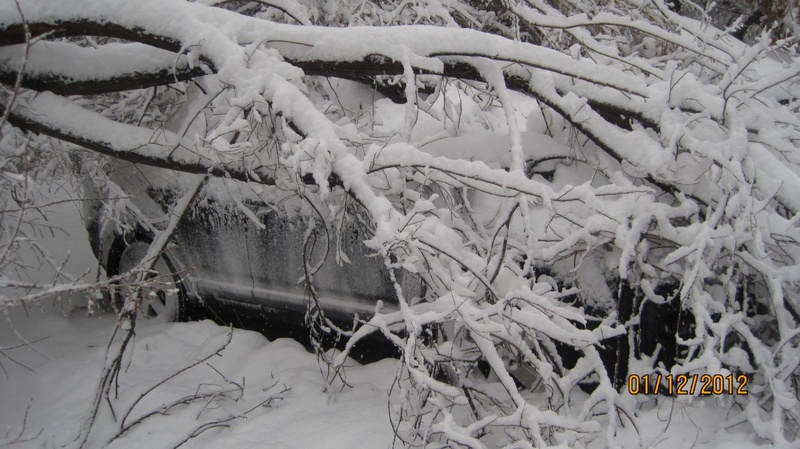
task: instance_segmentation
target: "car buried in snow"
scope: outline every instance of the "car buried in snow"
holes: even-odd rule
[[[210,176],[201,193],[180,219],[167,247],[152,268],[165,283],[155,282],[146,294],[147,303],[140,308],[141,315],[165,321],[192,319],[203,306],[213,306],[217,312],[241,311],[239,315],[295,324],[303,322],[311,301],[327,318],[351,328],[354,318],[369,319],[379,305],[390,310],[397,307],[397,296],[383,257],[365,245],[374,231],[362,207],[341,188],[333,188],[331,202],[341,204],[336,212],[296,187],[296,179],[282,181],[281,174],[295,176],[276,167],[271,174],[276,183],[268,186]],[[138,266],[158,232],[166,228],[175,205],[195,175],[112,158],[84,181],[85,196],[96,200],[84,202],[84,216],[92,249],[109,278],[126,273]],[[485,148],[511,148],[507,133],[486,132],[431,141],[421,148],[432,156],[482,161],[496,168],[508,163],[507,151],[485,152]],[[177,99],[169,118],[162,123],[164,129],[187,136],[205,134],[208,106],[217,96],[193,85]],[[525,133],[527,150],[544,161],[568,154],[568,148],[539,133]],[[420,277],[405,270],[397,270],[397,281],[410,302],[425,296],[426,288]],[[274,134],[252,135],[247,139],[271,154],[279,153]],[[340,82],[339,87],[348,90],[350,97],[362,95],[372,101],[372,92],[355,83]],[[124,284],[112,295],[115,308],[121,306]],[[437,188],[412,180],[407,181],[415,190]],[[386,98],[380,102],[391,114],[397,106]],[[463,200],[440,194],[440,202]]]
[[[377,310],[390,311],[399,309],[396,291],[383,258],[365,244],[373,232],[357,209],[332,217],[317,217],[323,212],[307,198],[276,186],[252,186],[236,181],[210,178],[203,188],[203,193],[180,218],[167,246],[149,270],[145,287],[139,292],[144,300],[136,305],[140,317],[168,322],[210,317],[229,324],[251,328],[270,334],[276,327],[278,334],[306,339],[309,313],[320,313],[326,323],[347,331],[373,316]],[[84,183],[87,198],[114,198],[84,202],[84,212],[91,247],[109,277],[120,276],[117,286],[106,298],[106,309],[121,310],[126,295],[130,295],[136,272],[158,232],[167,228],[173,206],[186,189],[187,175],[169,170],[113,159],[103,170],[107,183],[102,193],[93,181]],[[508,135],[494,132],[439,140],[424,147],[431,155],[475,159],[480,148],[510,146]],[[420,277],[406,270],[396,270],[397,280],[406,299],[416,303],[425,297],[426,285]],[[537,384],[538,376],[531,366],[520,364],[507,367],[517,381],[526,386]],[[564,149],[544,136],[526,132],[528,146],[548,144],[552,150],[545,159]],[[481,202],[481,194],[471,191],[463,198],[449,198],[441,203],[470,201],[474,208]],[[552,178],[552,164],[542,163],[536,175]],[[486,202],[486,216],[498,213]],[[498,282],[499,291],[512,287]],[[498,165],[503,161],[487,160],[487,164]],[[416,189],[431,188],[415,184]]]
[[[303,323],[311,299],[325,316],[334,322],[346,325],[355,319],[372,317],[379,302],[389,308],[397,308],[397,298],[384,261],[363,243],[369,238],[367,227],[355,220],[342,220],[338,229],[330,229],[313,217],[314,207],[300,197],[272,192],[274,202],[228,201],[218,198],[244,186],[229,181],[211,179],[205,190],[216,190],[195,202],[181,217],[168,245],[153,265],[143,304],[139,308],[139,315],[165,322],[192,319],[209,307],[217,314],[234,315],[293,324]],[[109,277],[125,274],[138,267],[145,256],[157,232],[165,228],[176,193],[180,191],[181,173],[115,160],[107,171],[109,181],[117,188],[121,200],[87,203],[86,214],[91,247]],[[419,297],[424,289],[418,278],[408,273],[398,273],[403,290]],[[126,291],[127,278],[112,295],[113,308],[120,308]],[[91,185],[86,185],[87,194],[94,198],[100,197]]]
[[[97,199],[83,203],[91,247],[110,279],[117,276],[119,286],[108,296],[109,308],[119,309],[130,290],[131,270],[142,273],[141,263],[156,236],[169,227],[173,214],[180,215],[167,245],[155,261],[137,307],[139,315],[167,322],[207,317],[264,331],[287,323],[295,336],[314,320],[329,330],[333,326],[346,332],[370,319],[378,311],[398,310],[397,286],[409,304],[425,301],[432,291],[423,274],[398,267],[368,243],[375,233],[374,224],[362,205],[343,188],[334,187],[324,201],[310,191],[317,188],[312,182],[298,183],[294,172],[274,164],[272,184],[244,182],[223,177],[207,177],[185,211],[176,211],[176,206],[202,175],[193,175],[113,158],[85,181],[86,197]],[[584,326],[595,326],[611,314],[631,314],[632,290],[619,282],[600,250],[590,252],[581,260],[561,256],[553,264],[536,266],[537,282],[551,283],[553,291],[583,291],[560,296],[564,302],[586,311],[591,318]],[[514,198],[503,186],[493,186],[490,193],[478,184],[453,187],[445,177],[437,181],[423,166],[401,181],[406,193],[430,199],[441,215],[451,214],[467,226],[479,229],[497,225],[499,217],[515,213],[500,198]],[[531,123],[521,136],[526,176],[557,191],[588,182],[601,185],[605,182],[590,165],[574,162],[575,149],[546,135],[541,124]],[[511,140],[506,132],[472,130],[464,134],[425,141],[418,145],[423,152],[436,160],[479,162],[489,170],[509,170]],[[193,122],[207,104],[210,94],[191,94],[163,126],[174,133],[204,135],[202,129],[192,130]],[[599,349],[610,373],[616,373],[618,388],[628,368],[617,365],[627,359],[627,337],[607,339]],[[503,265],[488,277],[496,295],[503,295],[527,281]],[[525,386],[534,385],[538,377],[531,366],[509,362],[508,370]],[[658,324],[643,327],[640,350],[654,352]],[[547,215],[532,210],[527,226],[544,236],[549,226]],[[280,147],[270,134],[248,138],[277,155]],[[385,99],[375,113],[397,114],[398,106]],[[387,176],[386,195],[394,202],[409,201],[399,196]],[[577,350],[565,346],[557,349],[564,360],[577,358]],[[524,232],[517,221],[505,225],[519,234]],[[389,265],[393,265],[397,284],[391,279]]]
[[[294,324],[303,323],[310,301],[332,322],[348,326],[356,319],[369,319],[378,306],[390,311],[398,307],[397,295],[383,258],[365,244],[373,231],[356,204],[350,204],[336,216],[332,216],[309,198],[280,186],[258,186],[231,180],[211,178],[203,187],[203,193],[180,218],[167,246],[153,265],[150,277],[156,276],[145,293],[146,301],[140,308],[140,315],[166,322],[192,319],[208,305],[217,312],[232,312],[261,319]],[[139,267],[157,233],[167,227],[173,207],[190,181],[185,173],[115,159],[108,162],[101,175],[106,184],[100,187],[93,181],[84,182],[85,197],[97,199],[84,202],[84,212],[91,248],[109,277],[125,274]],[[508,135],[496,132],[437,140],[423,147],[430,155],[476,160],[484,147],[510,147]],[[397,270],[397,280],[408,301],[416,301],[425,296],[426,286],[419,276],[405,270]],[[550,152],[538,151],[543,159],[555,158],[566,149],[540,134],[525,133],[527,146],[541,148],[545,142]],[[111,307],[117,309],[122,306],[127,281],[110,295]],[[479,203],[479,193],[470,190],[465,198],[449,197],[446,201]],[[488,158],[486,164],[501,166],[502,158]],[[348,195],[339,188],[331,194]],[[496,213],[487,202],[487,214]],[[414,185],[419,190],[430,186]]]

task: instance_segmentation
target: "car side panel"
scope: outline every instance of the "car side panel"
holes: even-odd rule
[[[310,294],[304,281],[307,267],[318,300],[325,311],[334,315],[352,316],[357,312],[361,317],[372,315],[379,300],[391,307],[396,302],[394,289],[384,265],[382,258],[371,256],[369,250],[362,242],[367,238],[351,224],[345,224],[339,243],[333,229],[326,230],[319,224],[309,230],[310,220],[304,217],[291,217],[279,210],[272,210],[260,216],[263,229],[253,225],[248,226],[247,239],[254,255],[251,259],[253,270],[254,292],[260,301],[279,303],[283,307],[300,307],[304,312]],[[344,252],[349,263],[342,259],[337,263],[336,249]]]

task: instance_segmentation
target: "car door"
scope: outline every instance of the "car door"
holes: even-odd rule
[[[247,218],[237,210],[229,205],[214,201],[205,200],[194,206],[183,217],[174,237],[175,244],[171,250],[189,275],[193,286],[201,298],[253,303],[253,277],[249,253],[251,249],[247,241]]]
[[[368,236],[351,221],[346,221],[339,235],[324,224],[300,214],[290,214],[280,208],[262,206],[257,213],[262,226],[251,225],[247,227],[246,238],[251,254],[250,260],[253,271],[253,299],[268,308],[302,314],[307,310],[309,299],[315,296],[324,312],[331,318],[351,321],[355,315],[363,318],[373,315],[378,299],[390,307],[398,301],[381,257],[373,256],[363,242]],[[338,243],[338,249],[346,254],[337,262],[337,238],[341,239]],[[314,293],[304,279],[308,270]]]

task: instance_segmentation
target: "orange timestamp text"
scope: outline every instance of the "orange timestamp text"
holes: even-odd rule
[[[628,378],[628,392],[632,395],[655,395],[659,394],[670,395],[693,395],[697,392],[700,396],[721,395],[725,394],[732,395],[748,395],[747,389],[748,377],[744,374],[735,375],[707,374],[700,375],[696,374],[688,375],[684,374],[676,375],[644,375],[630,374]]]

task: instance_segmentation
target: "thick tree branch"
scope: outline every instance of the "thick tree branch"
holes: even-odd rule
[[[271,39],[266,42],[279,46],[286,61],[302,70],[308,75],[330,76],[364,82],[366,77],[381,75],[399,75],[403,73],[402,63],[393,55],[385,53],[380,45],[375,46],[377,52],[356,60],[335,60],[320,58],[315,50],[316,45],[307,46],[301,41],[293,41],[295,29],[311,30],[313,34],[319,34],[323,41],[345,39],[349,33],[357,34],[358,30],[349,30],[288,26],[285,32],[287,40]],[[138,42],[174,52],[179,51],[186,44],[173,37],[158,35],[153,32],[134,27],[130,29],[111,22],[97,23],[82,19],[51,24],[33,22],[30,27],[37,32],[51,32],[61,36],[101,35]],[[53,90],[61,94],[96,93],[140,87],[149,87],[169,80],[168,72],[171,67],[163,67],[159,70],[134,74],[129,77],[97,77],[90,80],[55,83]],[[575,72],[580,77],[589,76],[590,81],[626,91],[634,86],[627,86],[612,77],[599,77],[590,72],[568,67],[575,60],[563,61],[564,67],[555,68],[563,54],[555,52],[551,57],[560,57],[547,63],[547,57],[539,61],[505,52],[498,52],[494,59],[520,65],[535,67],[543,63],[542,69],[565,75]],[[419,74],[434,73],[453,78],[482,81],[481,75],[468,64],[447,61],[451,59],[469,57],[494,57],[479,53],[469,54],[450,51],[426,55],[443,63],[441,71],[432,72],[422,64],[411,63]],[[634,120],[647,127],[655,128],[655,122],[637,111],[626,109],[624,105],[610,105],[600,99],[587,94],[591,106],[612,123],[629,129],[629,121]],[[22,31],[19,24],[10,24],[0,28],[0,46],[23,41]],[[55,73],[48,76],[34,73],[26,87],[42,90],[49,81],[53,81],[63,74]],[[509,80],[509,87],[530,95],[529,79]],[[192,74],[200,75],[200,71],[182,69],[175,72],[173,77],[182,80],[189,79]],[[393,39],[392,29],[386,28],[377,31],[390,30],[383,39]],[[263,22],[263,29],[279,25]],[[545,49],[527,45],[528,50],[536,49],[551,52]],[[206,65],[215,70],[211,62],[203,60]],[[7,72],[5,79],[13,74]],[[465,38],[474,36],[465,33]]]
[[[438,59],[445,57],[483,57],[531,68],[538,68],[567,76],[585,80],[637,96],[648,95],[645,86],[640,79],[613,68],[598,66],[575,60],[560,52],[542,47],[517,43],[509,40],[464,29],[448,30],[436,27],[383,27],[367,30],[376,36],[366,35],[360,27],[344,28],[314,27],[280,24],[218,10],[219,16],[209,20],[230,19],[232,27],[237,22],[244,29],[235,36],[240,44],[261,41],[266,45],[276,47],[288,62],[297,63],[305,61],[349,62],[357,64],[370,56],[362,49],[350,54],[331,51],[338,46],[346,47],[354,41],[370,41],[374,56],[397,61],[401,58],[395,46],[407,46],[415,56],[411,62],[419,68],[438,66]],[[48,23],[31,19],[30,26],[34,33],[51,32],[58,36],[100,35],[138,42],[178,53],[184,46],[192,44],[189,37],[177,32],[173,35],[161,35],[150,29],[145,30],[130,24],[115,23],[112,17],[100,23],[74,14],[75,19]],[[0,24],[0,46],[25,42],[20,23]],[[429,42],[415,38],[422,32],[432,38],[442,37],[442,43],[427,50]],[[461,45],[443,45],[453,40]]]
[[[69,21],[58,21],[53,23],[33,22],[26,23],[32,36],[36,36],[49,33],[50,38],[90,36],[102,36],[113,37],[130,41],[143,43],[158,48],[179,53],[182,47],[181,42],[166,36],[154,34],[136,27],[129,28],[122,25],[111,22],[100,23],[92,20],[71,20]],[[22,24],[11,23],[4,26],[0,25],[0,47],[10,45],[21,44],[25,42],[25,32]]]
[[[13,125],[29,131],[43,134],[84,147],[102,154],[131,162],[196,174],[209,174],[213,176],[274,186],[275,180],[266,167],[245,168],[242,162],[217,163],[204,156],[190,144],[180,141],[178,136],[168,131],[152,130],[116,122],[96,113],[84,109],[68,100],[49,93],[43,93],[21,105],[13,107],[8,120]],[[313,177],[309,174],[302,177],[304,184],[315,184]],[[5,111],[5,98],[0,95],[0,115]],[[328,181],[332,185],[342,185],[335,175]]]
[[[23,87],[39,91],[48,90],[61,95],[82,95],[112,92],[170,84],[177,81],[184,81],[207,74],[201,67],[189,68],[186,63],[176,64],[177,55],[168,58],[156,53],[163,60],[159,65],[149,64],[140,70],[119,71],[110,76],[100,72],[82,72],[73,67],[53,67],[41,68],[29,67],[23,78]],[[382,56],[370,55],[359,61],[340,61],[310,60],[287,58],[287,62],[302,69],[306,75],[342,78],[374,86],[374,76],[403,75],[403,63]],[[653,121],[639,113],[618,106],[590,100],[590,105],[613,124],[629,130],[631,119],[651,128],[658,127]],[[140,46],[133,44],[106,47],[101,51],[74,46],[71,51],[79,53],[82,68],[106,63],[110,53],[115,52],[114,56],[124,59],[127,54],[138,55],[142,53]],[[418,74],[434,74],[456,79],[483,81],[479,72],[469,64],[444,60],[442,72],[438,73],[417,67]],[[6,64],[0,66],[0,83],[12,84],[17,76],[10,56],[3,58],[0,53],[0,63],[5,59]],[[528,80],[507,74],[509,88],[528,95],[532,94]],[[396,101],[404,101],[403,88],[389,89],[385,87],[379,91]],[[34,58],[41,53],[40,59],[48,60],[52,52],[34,46],[32,53]],[[150,44],[146,39],[139,43]]]
[[[63,77],[57,74],[47,74],[43,73],[31,74],[23,77],[22,87],[42,92],[49,91],[61,95],[90,95],[168,85],[177,82],[187,81],[205,75],[205,71],[200,67],[190,68],[186,67],[175,70],[168,68],[155,71],[128,73],[106,78],[94,79],[72,79]],[[16,78],[17,74],[6,67],[0,66],[0,83],[11,85]]]

